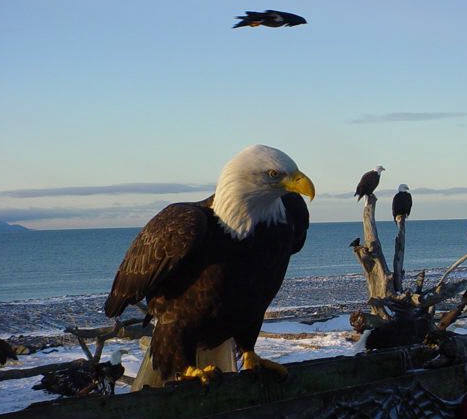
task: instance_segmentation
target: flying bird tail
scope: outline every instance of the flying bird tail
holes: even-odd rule
[[[260,26],[262,22],[261,20],[252,20],[252,19],[247,17],[243,17],[239,16],[238,19],[244,19],[232,27],[235,28],[250,26],[251,27]]]

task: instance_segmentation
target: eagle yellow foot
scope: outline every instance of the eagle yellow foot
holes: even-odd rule
[[[185,371],[177,377],[177,381],[189,380],[195,378],[199,378],[202,384],[205,385],[209,384],[209,380],[216,375],[218,371],[216,367],[212,365],[210,365],[202,369],[195,367],[191,366],[187,367]]]
[[[279,374],[284,379],[288,374],[287,368],[280,364],[269,360],[260,358],[254,351],[247,351],[243,353],[243,368],[247,370],[258,370],[260,367],[274,371]]]

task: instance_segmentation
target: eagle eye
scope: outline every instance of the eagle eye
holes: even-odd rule
[[[279,176],[279,172],[277,170],[271,169],[267,171],[268,176],[271,178],[277,178]]]

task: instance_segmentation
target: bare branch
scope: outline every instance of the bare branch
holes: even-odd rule
[[[425,279],[425,270],[422,270],[417,276],[415,293],[421,294],[422,292]]]
[[[399,215],[396,220],[397,225],[398,229],[398,233],[395,239],[395,248],[393,262],[393,274],[394,288],[396,292],[402,292],[403,288],[402,284],[404,277],[404,271],[403,266],[404,262],[405,242],[405,215]]]
[[[90,361],[83,359],[79,359],[69,362],[51,364],[40,366],[35,367],[27,369],[12,369],[4,371],[0,371],[0,381],[4,380],[25,378],[43,374],[72,367],[80,366],[84,365]]]
[[[430,289],[422,293],[413,293],[409,290],[404,293],[386,297],[390,300],[405,302],[410,304],[414,307],[429,307],[437,304],[449,298],[453,297],[458,293],[465,290],[467,287],[467,278],[454,283],[443,283],[439,286]]]
[[[372,194],[367,198],[363,213],[363,220],[364,236],[365,242],[364,246],[354,246],[353,251],[363,268],[367,282],[368,292],[370,298],[383,298],[394,295],[394,286],[391,273],[388,268],[381,246],[378,236],[375,218],[375,209],[377,198]],[[387,319],[390,317],[383,307],[379,306],[371,306],[371,313],[379,315],[382,319]]]
[[[121,329],[125,330],[129,326],[137,324],[142,323],[143,319],[134,318],[121,322],[117,320],[114,326],[103,327],[99,328],[89,329],[79,329],[75,327],[66,327],[65,332],[84,338],[93,338],[102,337],[108,339],[115,337],[125,337],[120,334]]]
[[[88,360],[92,360],[93,358],[93,357],[83,338],[79,336],[77,336],[78,340],[79,343]]]
[[[437,287],[439,287],[444,281],[450,273],[454,270],[467,259],[467,254],[458,259],[449,269],[448,267],[448,269],[438,282]]]
[[[441,318],[437,325],[437,329],[444,331],[453,323],[454,323],[463,311],[467,304],[467,291],[463,294],[461,302],[456,308],[444,313]]]

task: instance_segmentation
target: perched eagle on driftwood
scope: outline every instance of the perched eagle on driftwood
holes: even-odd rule
[[[43,390],[49,393],[58,394],[64,396],[83,396],[91,393],[108,394],[106,395],[114,394],[115,383],[124,374],[124,368],[120,361],[123,354],[128,354],[127,350],[121,349],[113,352],[109,361],[98,363],[84,362],[68,368],[56,371],[49,372],[43,375],[40,383],[33,386],[33,390]]]
[[[157,318],[150,348],[153,369],[159,374],[162,382],[173,379],[175,375],[183,377],[195,376],[208,381],[213,365],[203,370],[195,369],[197,348],[212,349],[232,337],[242,355],[244,369],[254,369],[269,363],[255,355],[254,348],[263,320],[264,313],[281,286],[291,256],[303,247],[309,222],[309,213],[301,194],[314,198],[315,190],[312,181],[299,170],[295,162],[282,151],[263,145],[254,145],[243,150],[225,165],[219,178],[215,194],[201,202],[172,204],[161,211],[144,227],[129,248],[117,273],[105,306],[107,317],[119,316],[127,306],[147,298],[149,314]]]
[[[372,170],[364,174],[361,179],[357,186],[354,196],[358,196],[358,202],[364,195],[368,196],[372,194],[378,185],[379,184],[381,173],[386,169],[382,166],[378,165]]]
[[[16,360],[18,359],[16,353],[9,343],[6,341],[2,339],[0,339],[0,365],[4,365],[7,361],[9,359]]]
[[[254,27],[262,25],[269,27],[294,26],[307,23],[307,21],[302,17],[298,15],[290,13],[273,10],[267,10],[264,12],[260,12],[246,11],[246,16],[237,16],[236,18],[242,20],[232,27],[235,28],[243,27],[247,26]]]
[[[393,197],[392,206],[392,212],[395,222],[397,217],[398,216],[409,216],[411,211],[412,205],[412,198],[409,192],[409,187],[405,184],[401,184],[398,188],[398,193]]]

